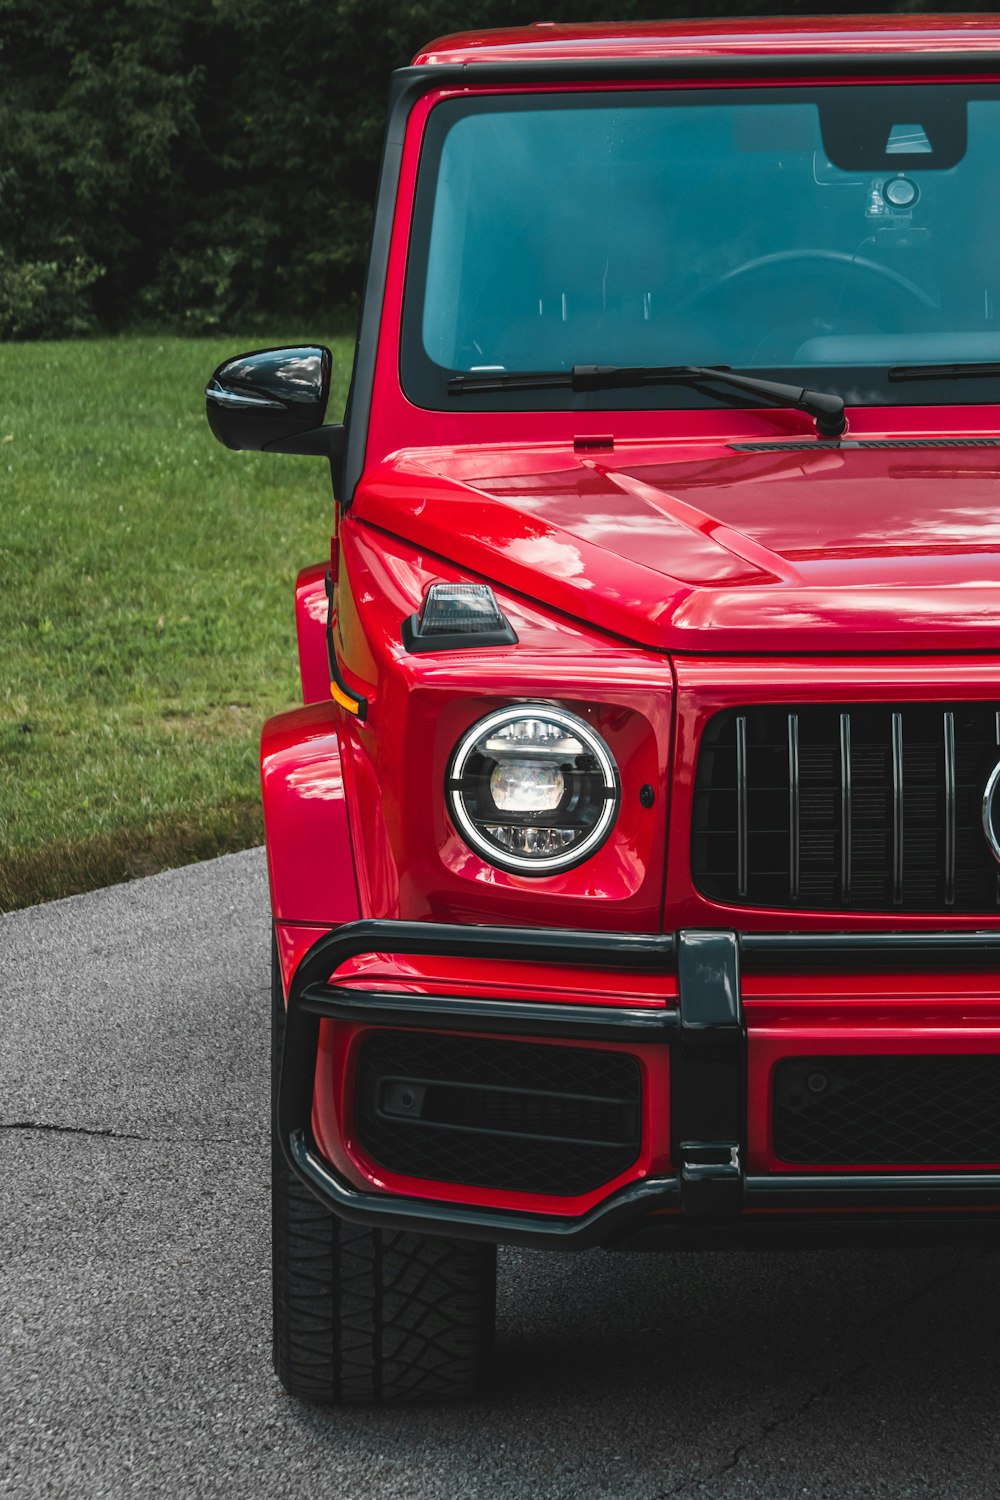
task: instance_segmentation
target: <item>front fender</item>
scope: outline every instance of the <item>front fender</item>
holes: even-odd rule
[[[360,913],[348,813],[345,798],[336,711],[332,704],[316,704],[270,718],[264,726],[261,745],[261,779],[272,908],[275,921],[326,928],[359,919]]]
[[[296,583],[295,608],[297,638],[303,702],[308,704],[328,701],[330,676],[327,655],[325,630],[329,607],[324,578],[330,570],[329,561],[309,566],[299,572]]]

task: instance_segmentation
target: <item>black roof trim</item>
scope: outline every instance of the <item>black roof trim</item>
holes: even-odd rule
[[[1000,50],[961,50],[955,51],[911,51],[730,54],[543,59],[535,55],[522,61],[429,64],[398,70],[393,79],[426,79],[425,88],[467,87],[524,82],[584,80],[589,81],[686,78],[722,80],[733,77],[801,77],[859,75],[987,74],[1000,68]]]

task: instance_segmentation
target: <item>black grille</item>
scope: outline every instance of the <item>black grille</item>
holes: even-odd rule
[[[746,708],[719,713],[706,726],[699,757],[692,824],[692,867],[695,884],[710,898],[734,905],[829,910],[995,913],[1000,905],[998,869],[981,826],[984,786],[1000,756],[1000,716],[992,704],[907,704]]]
[[[359,1063],[357,1121],[359,1142],[376,1163],[401,1174],[484,1187],[570,1195],[594,1189],[624,1171],[637,1158],[641,1137],[641,1085],[638,1064],[628,1055],[597,1050],[503,1042],[460,1036],[384,1030],[364,1042]]]
[[[781,1161],[819,1165],[999,1164],[1000,1160],[1000,1056],[819,1057],[787,1059],[776,1067],[774,1087],[774,1150]]]

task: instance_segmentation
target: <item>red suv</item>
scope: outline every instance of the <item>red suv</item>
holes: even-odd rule
[[[274,923],[274,1287],[276,1368],[290,1392],[325,1403],[465,1394],[483,1374],[492,1337],[496,1244],[562,1249],[860,1244],[990,1235],[1000,1210],[1000,201],[1000,22],[988,15],[534,28],[448,38],[395,75],[351,392],[343,425],[324,425],[330,354],[314,346],[249,353],[219,367],[206,392],[211,428],[228,447],[326,456],[338,506],[332,558],[300,573],[296,603],[304,705],[265,726],[262,771]]]

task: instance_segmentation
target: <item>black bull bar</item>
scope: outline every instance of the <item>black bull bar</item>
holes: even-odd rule
[[[650,1242],[651,1229],[671,1245],[863,1241],[879,1230],[937,1239],[999,1231],[1000,1172],[886,1172],[754,1175],[745,1173],[746,1040],[740,973],[963,970],[1000,971],[1000,932],[838,933],[743,933],[713,929],[643,934],[365,920],[344,924],[318,940],[299,964],[290,986],[275,1115],[275,1132],[290,1167],[325,1205],[349,1222],[426,1234],[553,1248]],[[318,1151],[311,1124],[320,1023],[323,1018],[413,1029],[671,1045],[671,1172],[629,1183],[584,1215],[566,1217],[486,1208],[359,1190],[342,1179]],[[409,956],[520,960],[556,965],[677,974],[677,1003],[641,1007],[411,995],[340,987],[330,981],[351,957],[375,951]]]

